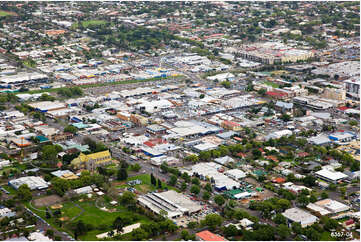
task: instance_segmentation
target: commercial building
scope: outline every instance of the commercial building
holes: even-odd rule
[[[329,137],[330,140],[338,142],[348,142],[356,138],[357,137],[354,133],[350,132],[335,132],[337,133],[330,134]]]
[[[203,180],[210,179],[214,185],[215,189],[219,191],[230,190],[235,189],[240,187],[240,183],[236,181],[219,172],[219,170],[224,168],[222,166],[216,163],[212,162],[207,162],[209,163],[199,163],[193,166],[192,165],[192,169],[191,174],[196,176]]]
[[[32,73],[19,73],[15,75],[7,76],[0,77],[0,85],[4,86],[5,84],[9,87],[17,87],[33,85],[34,84],[45,83],[49,81],[47,75],[39,73],[34,72]]]
[[[143,195],[139,196],[137,200],[140,205],[151,210],[153,212],[157,214],[162,214],[161,211],[165,211],[168,218],[173,219],[185,215],[189,215],[197,212],[201,210],[201,206],[184,195],[172,190],[167,191],[159,193],[150,193]]]
[[[226,171],[224,174],[229,177],[235,180],[239,180],[246,177],[246,175],[242,170],[236,169],[233,169]]]
[[[26,184],[30,189],[31,190],[40,190],[48,188],[48,184],[43,178],[34,176],[26,176],[28,177],[23,177],[9,181],[8,184],[12,187],[16,189],[18,189],[21,185]]]
[[[324,98],[329,99],[337,100],[340,101],[344,101],[346,98],[346,90],[333,88],[325,88],[324,91],[321,96]]]
[[[270,134],[265,137],[266,140],[273,139],[278,139],[282,137],[283,136],[290,136],[292,135],[292,131],[288,130],[279,130],[281,131],[276,131]]]
[[[348,177],[347,175],[341,172],[329,170],[330,169],[323,169],[316,172],[315,171],[315,175],[321,179],[335,184],[339,182]]]
[[[281,214],[288,220],[288,222],[289,226],[291,224],[294,222],[300,223],[303,228],[311,225],[317,222],[318,220],[319,219],[315,216],[311,214],[306,211],[296,207],[288,209],[286,211]]]
[[[71,165],[75,168],[77,169],[84,168],[92,171],[96,169],[97,167],[106,165],[111,163],[112,161],[111,155],[108,149],[107,151],[103,151],[91,154],[85,155],[87,154],[82,153],[76,158],[72,160]]]
[[[309,210],[321,216],[330,215],[336,215],[336,214],[350,210],[350,207],[342,203],[335,200],[329,199],[323,199],[325,200],[316,201],[318,202],[308,204],[307,207]]]
[[[30,107],[36,110],[41,112],[45,112],[57,110],[66,108],[66,104],[58,101],[41,101],[43,102],[38,102],[29,104]]]
[[[264,43],[258,43],[247,45],[242,46],[240,53],[240,57],[249,60],[271,65],[274,64],[289,62],[295,62],[309,59],[314,57],[314,52],[308,50],[294,49],[280,42],[266,42]]]

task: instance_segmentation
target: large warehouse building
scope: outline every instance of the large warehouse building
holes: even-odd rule
[[[201,206],[195,202],[194,202],[184,195],[172,190],[167,191],[159,193],[149,193],[145,195],[140,196],[137,200],[140,205],[144,207],[149,209],[156,214],[161,214],[163,209],[167,213],[167,217],[172,219],[186,215],[195,213],[201,210]]]

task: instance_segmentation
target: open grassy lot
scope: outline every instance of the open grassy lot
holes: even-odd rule
[[[108,23],[104,20],[89,20],[87,21],[82,21],[82,24],[85,28],[89,26],[90,25],[100,25]],[[78,23],[74,23],[71,27],[71,28],[75,29],[79,27],[79,24]]]
[[[11,12],[0,10],[0,17],[11,16],[15,16],[16,14],[17,13]]]
[[[46,218],[45,207],[40,207],[38,211],[32,207],[27,202],[26,206],[45,220],[50,224],[60,231],[64,231],[72,235],[73,235],[73,224],[80,220],[87,224],[93,225],[94,229],[79,237],[78,239],[83,240],[97,240],[96,235],[102,233],[106,232],[111,230],[111,226],[114,220],[120,215],[134,217],[135,216],[134,212],[129,211],[124,207],[120,205],[114,206],[112,211],[106,211],[99,209],[96,205],[96,198],[81,202],[77,201],[72,202],[70,201],[62,203],[61,214],[61,220],[63,220],[61,228],[57,222],[56,223],[57,218],[52,217],[50,218]],[[137,214],[136,217],[137,222],[146,223],[150,222],[150,219],[143,215]]]
[[[274,88],[279,88],[279,85],[275,83],[268,81],[264,81],[264,85],[265,84],[269,86],[272,86]]]
[[[156,186],[152,186],[151,181],[150,174],[143,174],[134,176],[128,178],[127,181],[119,185],[116,185],[116,188],[123,188],[134,187],[138,192],[145,193],[157,190],[158,189],[160,189]],[[179,189],[176,188],[168,185],[164,182],[162,182],[162,189],[174,190],[178,192],[179,192]],[[142,184],[137,185],[133,186],[130,186],[126,183],[133,180],[137,180],[137,179],[142,181]]]

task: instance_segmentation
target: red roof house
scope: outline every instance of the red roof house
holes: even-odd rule
[[[202,241],[226,241],[226,239],[207,230],[197,233],[196,234],[196,238]]]

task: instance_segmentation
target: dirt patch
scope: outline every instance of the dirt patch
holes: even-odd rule
[[[61,204],[56,204],[52,206],[51,205],[51,209],[60,209],[64,206]]]
[[[48,196],[37,199],[34,200],[33,203],[36,207],[41,207],[45,206],[47,207],[56,204],[60,203],[62,200],[62,198],[57,195],[52,195]]]

